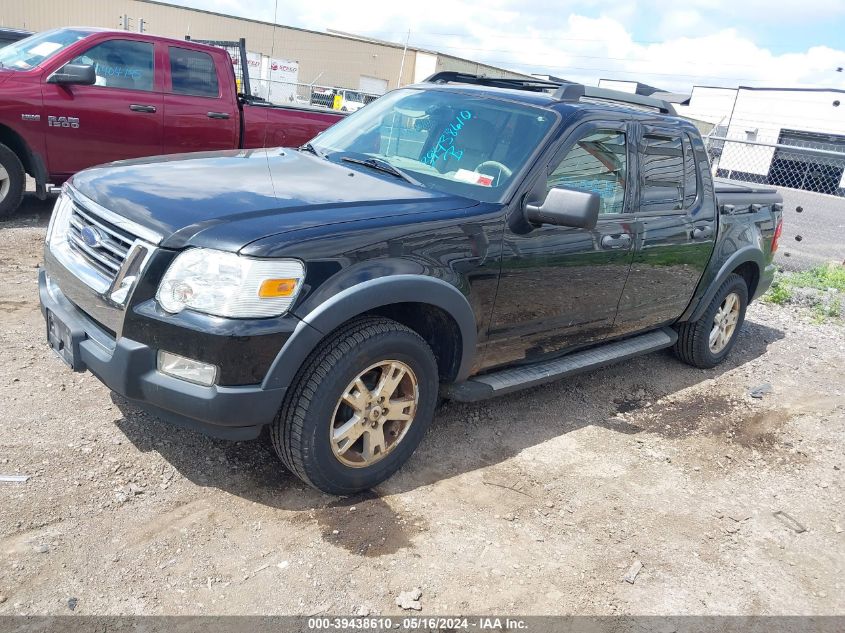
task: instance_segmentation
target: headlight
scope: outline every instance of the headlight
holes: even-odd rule
[[[54,231],[58,230],[65,231],[69,222],[68,217],[72,210],[72,202],[70,198],[63,190],[57,199],[52,213],[50,219],[46,235],[46,241],[47,245],[51,245]],[[64,239],[64,233],[60,236]]]
[[[233,253],[201,248],[194,248],[179,254],[169,267],[160,284],[156,297],[161,306],[168,312],[177,313],[186,308],[217,316],[239,318],[255,318],[277,316],[287,311],[295,299],[304,277],[304,265],[296,260],[266,260],[243,257]]]

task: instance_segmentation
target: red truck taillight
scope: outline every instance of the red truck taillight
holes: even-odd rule
[[[772,240],[771,247],[771,253],[774,254],[778,247],[779,240],[781,236],[783,227],[783,218],[781,217],[778,221]]]

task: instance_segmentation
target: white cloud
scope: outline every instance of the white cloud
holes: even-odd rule
[[[845,88],[845,73],[834,72],[837,66],[845,66],[845,50],[816,45],[802,52],[778,54],[756,44],[745,32],[766,35],[765,25],[802,25],[821,20],[835,20],[845,16],[845,3],[840,0],[804,0],[800,3],[770,0],[689,0],[683,8],[667,11],[662,0],[646,0],[636,3],[624,0],[575,0],[566,11],[557,0],[488,0],[482,4],[444,0],[428,0],[423,4],[377,0],[365,2],[278,0],[277,22],[318,30],[330,28],[398,41],[411,29],[411,44],[520,71],[543,73],[593,83],[599,78],[634,79],[668,89],[684,90],[695,84],[713,85],[802,86]],[[272,21],[274,3],[267,0],[176,0],[181,4]],[[630,33],[635,22],[654,15],[653,43],[636,42]]]

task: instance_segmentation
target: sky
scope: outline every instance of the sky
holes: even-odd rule
[[[493,0],[466,2],[453,0],[165,0],[176,4],[320,31],[332,29],[403,43],[410,31],[410,44],[526,73],[549,74],[594,85],[599,78],[636,80],[668,90],[687,91],[694,85],[726,86],[829,87],[845,89],[845,59],[845,0],[639,0]]]

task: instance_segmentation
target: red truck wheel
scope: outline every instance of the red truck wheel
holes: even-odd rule
[[[15,153],[5,145],[0,144],[0,219],[4,219],[12,215],[20,205],[24,193],[25,173],[22,163]]]

